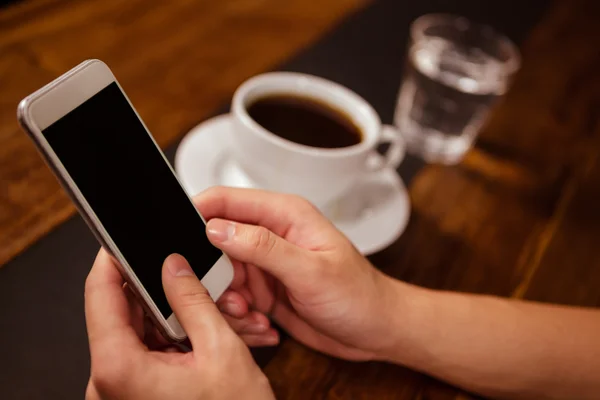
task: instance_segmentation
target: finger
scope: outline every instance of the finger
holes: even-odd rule
[[[144,319],[144,334],[143,341],[150,350],[160,350],[166,347],[171,345],[171,343],[165,339],[163,335],[159,331],[149,317],[146,316]]]
[[[264,313],[269,313],[275,301],[274,295],[275,291],[275,281],[272,276],[266,274],[254,265],[249,263],[247,266],[247,286],[249,293],[252,293],[256,294],[253,302],[251,302],[253,308]]]
[[[271,316],[278,326],[279,326],[289,333],[295,338],[301,342],[314,348],[318,348],[318,343],[321,335],[315,331],[308,323],[301,318],[291,309],[286,305],[278,301],[273,308]]]
[[[240,288],[237,291],[243,298],[247,303],[248,305],[252,305],[254,303],[254,299],[253,296],[248,287],[245,286]]]
[[[249,311],[248,307],[248,303],[240,293],[234,291],[228,290],[218,299],[217,305],[220,311],[225,314],[235,318],[241,318],[246,316]]]
[[[313,205],[298,196],[270,192],[262,190],[224,187],[213,187],[195,196],[194,202],[205,219],[220,218],[263,226],[281,236],[285,236],[286,232],[293,226],[297,228],[304,226],[317,227],[330,224]]]
[[[271,328],[270,330],[262,334],[243,334],[239,337],[245,342],[248,347],[265,347],[274,346],[278,345],[280,341],[280,337],[277,331]]]
[[[287,241],[264,227],[244,224],[216,218],[209,221],[207,225],[207,234],[212,244],[219,248],[232,257],[243,262],[253,264],[269,272],[285,284],[292,283],[305,276],[308,267],[313,264],[310,252]]]
[[[234,276],[229,288],[234,289],[240,288],[245,285],[246,279],[246,268],[243,263],[239,261],[234,259],[235,260],[231,260],[234,270]]]
[[[250,308],[252,304],[253,305],[254,300],[252,294],[249,289],[248,287],[244,286],[236,290],[235,289],[235,293],[239,294],[241,299],[246,305],[246,307]]]
[[[372,357],[369,353],[352,347],[346,346],[342,343],[327,336],[317,331],[285,304],[278,301],[274,307],[271,316],[275,322],[295,339],[309,347],[331,355],[344,354],[349,359],[354,359],[359,360]]]
[[[203,344],[208,340],[213,340],[225,330],[230,330],[226,322],[206,289],[200,282],[183,256],[176,254],[172,254],[165,260],[162,272],[162,278],[164,290],[169,303],[179,322],[187,334],[194,348]]]
[[[90,346],[92,355],[113,349],[105,349],[105,344],[113,347],[120,343],[124,345],[123,350],[144,349],[131,322],[130,307],[123,289],[123,279],[109,255],[105,250],[101,249],[88,276],[85,286],[85,314]]]
[[[126,283],[123,287],[123,290],[126,296],[129,308],[130,322],[137,335],[139,339],[143,341],[144,337],[144,312],[130,286]]]
[[[256,311],[252,311],[246,316],[242,318],[235,318],[224,315],[225,319],[233,330],[235,332],[239,335],[242,334],[259,334],[267,332],[270,328],[270,322],[268,318],[263,314]]]

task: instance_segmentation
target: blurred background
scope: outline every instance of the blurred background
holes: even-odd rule
[[[600,168],[595,165],[599,148],[600,66],[600,13],[598,1],[494,0],[326,0],[316,1],[294,0],[130,0],[2,0],[0,10],[0,399],[81,399],[89,376],[89,358],[83,318],[83,283],[98,245],[14,118],[19,100],[87,58],[99,58],[109,65],[156,140],[171,160],[179,140],[195,125],[226,110],[235,88],[250,76],[273,69],[311,73],[346,85],[371,103],[386,123],[391,123],[404,68],[410,23],[421,15],[434,12],[456,13],[490,25],[510,38],[520,47],[524,60],[511,88],[488,118],[475,147],[459,166],[426,165],[416,157],[408,157],[398,171],[409,188],[413,211],[407,231],[395,245],[371,258],[375,264],[393,275],[425,286],[584,305],[600,305],[600,257],[590,246],[600,229],[597,208]],[[395,393],[392,398],[453,398],[460,392],[416,373],[391,366],[360,366],[329,360],[288,340],[279,348],[258,355],[280,398],[351,398],[358,393]]]

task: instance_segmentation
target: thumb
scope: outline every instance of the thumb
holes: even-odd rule
[[[287,286],[306,273],[314,263],[311,259],[309,251],[292,244],[264,227],[244,224],[215,218],[210,220],[207,224],[207,235],[213,244],[232,257],[242,262],[251,263],[273,275]]]
[[[172,254],[166,258],[163,265],[162,276],[163,287],[168,301],[179,322],[188,336],[193,346],[204,343],[222,329],[228,329],[228,326],[206,289],[198,279],[185,258],[178,254]]]

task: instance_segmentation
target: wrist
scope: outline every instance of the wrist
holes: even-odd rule
[[[384,292],[385,302],[383,308],[382,319],[385,329],[381,336],[386,338],[384,347],[377,352],[376,359],[406,366],[416,367],[427,354],[425,345],[435,313],[435,309],[439,293],[435,291],[406,283],[386,276],[386,288]]]

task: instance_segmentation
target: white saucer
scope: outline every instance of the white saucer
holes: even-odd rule
[[[393,243],[403,232],[408,222],[410,211],[410,203],[406,188],[397,173],[390,168],[376,173],[364,176],[349,193],[323,211],[333,222],[354,244],[362,254],[368,255],[383,249]],[[175,156],[175,169],[185,189],[191,196],[212,186],[219,185],[238,187],[255,187],[244,173],[231,159],[227,151],[228,143],[228,132],[231,126],[229,113],[205,121],[192,129],[180,143]]]

